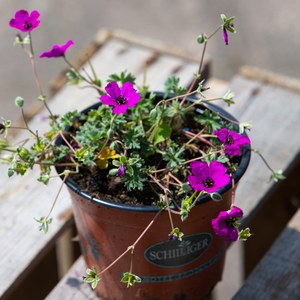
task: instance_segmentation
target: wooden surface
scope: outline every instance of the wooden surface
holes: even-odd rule
[[[242,287],[234,297],[233,300],[292,300],[300,299],[300,215],[300,208],[299,210],[264,258],[261,262],[255,269]]]

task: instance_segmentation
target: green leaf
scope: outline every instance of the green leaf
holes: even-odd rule
[[[213,131],[219,129],[222,127],[222,122],[220,117],[214,113],[206,109],[207,110],[204,110],[203,114],[200,115],[195,117],[194,120],[204,126],[207,126],[212,134]]]
[[[41,95],[38,97],[38,101],[43,102],[46,100],[46,96],[45,95]]]
[[[122,71],[121,74],[117,74],[115,73],[110,75],[107,81],[109,82],[114,81],[121,82],[119,83],[124,84],[126,82],[132,82],[130,83],[135,84],[135,79],[136,79],[135,75],[134,75],[126,70],[124,71]]]
[[[233,100],[233,98],[235,95],[235,93],[230,90],[228,90],[224,96],[222,97],[224,98],[222,98],[225,103],[229,106],[235,103]]]
[[[30,39],[29,35],[28,35],[23,38],[22,39],[21,35],[18,34],[15,39],[14,43],[14,47],[16,45],[21,45],[30,44]]]
[[[250,129],[252,128],[252,124],[248,122],[241,122],[239,125],[239,132],[240,134],[244,133],[245,129],[251,130]]]
[[[217,201],[217,202],[223,200],[221,195],[219,193],[215,192],[210,194],[212,200]]]
[[[154,140],[154,145],[155,145],[162,142],[166,140],[170,137],[171,133],[171,127],[167,124],[161,124],[158,128],[155,135]]]
[[[182,237],[184,236],[184,232],[183,234],[178,227],[175,227],[170,233],[169,235],[177,237],[178,241],[182,241]]]
[[[222,154],[217,157],[217,161],[221,163],[225,163],[229,162],[229,159],[224,153]]]
[[[282,170],[278,170],[280,171],[274,171],[271,175],[271,180],[274,182],[278,182],[280,180],[284,180],[286,177],[282,174]]]
[[[39,226],[39,230],[44,232],[45,233],[49,232],[48,231],[49,226],[52,222],[52,218],[44,217],[39,218],[41,219],[35,219],[35,220],[42,225]]]
[[[189,183],[188,182],[184,182],[186,183],[183,183],[179,191],[178,190],[178,195],[180,195],[191,191],[191,187]]]
[[[170,76],[165,83],[165,86],[164,91],[165,89],[164,98],[165,98],[172,92],[178,95],[180,94],[184,94],[186,91],[186,89],[179,86],[180,78],[173,75],[174,76]]]
[[[248,228],[241,230],[239,233],[238,239],[242,241],[245,241],[252,235],[249,228]]]
[[[40,175],[37,180],[40,182],[45,183],[43,184],[47,185],[50,179],[50,176],[47,174],[40,174]]]
[[[66,74],[66,75],[68,79],[68,84],[71,85],[77,85],[81,80],[80,74],[73,68],[71,68]]]
[[[9,146],[7,141],[2,139],[0,139],[0,150],[3,149],[7,148]]]
[[[14,174],[15,173],[13,169],[8,169],[7,173],[8,175],[8,177],[12,177]]]
[[[220,16],[224,23],[226,20],[226,16],[223,14],[220,15]]]
[[[116,168],[112,168],[114,169],[110,169],[109,172],[109,176],[116,176],[117,172],[118,174],[118,169]]]
[[[95,266],[94,265],[93,269],[88,268],[86,269],[87,277],[83,277],[84,282],[85,282],[91,285],[91,288],[94,289],[96,288],[99,281],[100,281],[100,277]]]
[[[126,283],[127,283],[127,288],[134,285],[136,283],[140,283],[142,281],[140,277],[136,275],[129,272],[125,272],[127,273],[123,273],[123,275],[121,279],[121,282]]]

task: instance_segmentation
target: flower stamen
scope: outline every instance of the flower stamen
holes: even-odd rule
[[[123,105],[127,103],[127,100],[122,96],[118,96],[120,97],[116,98],[116,100],[115,100],[118,105]]]
[[[203,185],[208,188],[210,188],[214,186],[214,181],[211,177],[207,177],[204,181],[203,179]]]

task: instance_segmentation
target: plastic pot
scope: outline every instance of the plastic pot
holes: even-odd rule
[[[209,196],[202,197],[199,202],[191,211],[187,220],[182,222],[179,215],[173,215],[174,224],[185,234],[182,241],[168,241],[168,234],[171,230],[167,212],[161,212],[149,230],[135,247],[134,256],[133,273],[141,277],[143,281],[129,288],[125,284],[120,282],[122,273],[130,270],[130,251],[112,267],[101,276],[96,292],[101,299],[186,299],[200,299],[209,293],[221,278],[225,257],[226,243],[224,239],[215,235],[211,226],[211,219],[216,218],[219,212],[230,208],[231,200],[231,183],[217,191],[222,195],[223,200],[219,202],[212,201]],[[136,206],[119,204],[103,199],[96,199],[80,190],[72,179],[68,179],[66,183],[71,195],[75,220],[85,261],[88,267],[96,266],[99,271],[107,267],[137,239],[158,212],[157,206]],[[237,183],[246,170],[250,159],[249,147],[244,147],[238,170],[235,174],[235,182]],[[231,115],[219,108],[218,110],[221,114],[234,119]],[[98,103],[82,112],[86,113],[99,105]]]

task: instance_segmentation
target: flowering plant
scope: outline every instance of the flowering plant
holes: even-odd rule
[[[233,185],[232,208],[228,211],[222,211],[210,222],[215,234],[224,237],[226,241],[245,240],[251,235],[249,229],[239,229],[239,222],[243,216],[243,211],[234,205],[234,175],[239,166],[240,157],[251,143],[244,131],[251,126],[247,123],[240,123],[220,115],[216,107],[209,103],[214,100],[220,100],[233,105],[233,93],[229,91],[218,99],[206,99],[204,82],[201,77],[203,59],[208,41],[221,30],[224,41],[228,46],[228,32],[236,32],[232,23],[234,19],[221,15],[222,23],[211,35],[201,34],[197,39],[199,43],[204,45],[198,72],[188,90],[179,86],[179,78],[172,76],[166,81],[164,94],[159,95],[149,91],[145,85],[136,88],[134,75],[126,72],[111,75],[104,86],[92,67],[92,76],[77,69],[67,60],[66,53],[74,43],[71,39],[63,45],[54,45],[51,49],[40,54],[38,58],[62,58],[70,68],[67,75],[71,84],[84,82],[93,88],[99,95],[99,105],[84,114],[74,111],[58,116],[50,110],[40,84],[35,64],[35,57],[33,49],[32,33],[40,24],[38,11],[28,12],[20,9],[9,23],[11,27],[28,34],[25,38],[18,34],[16,40],[28,55],[31,60],[40,99],[49,113],[49,131],[45,133],[30,128],[23,114],[24,98],[16,97],[16,105],[21,109],[25,126],[17,129],[29,131],[29,138],[16,146],[10,145],[7,138],[10,129],[15,128],[8,119],[0,122],[0,131],[4,138],[0,144],[0,149],[11,154],[0,158],[9,164],[8,175],[24,175],[36,165],[40,168],[39,180],[46,185],[52,177],[51,166],[64,169],[57,175],[63,178],[63,184],[69,176],[83,189],[95,197],[100,197],[104,194],[110,194],[111,201],[121,201],[126,204],[145,205],[155,205],[169,213],[171,228],[168,238],[172,240],[181,240],[184,233],[172,223],[172,212],[179,213],[183,222],[187,219],[191,210],[199,201],[202,196],[209,195],[213,200],[220,201],[222,197],[217,190],[229,184]],[[100,279],[96,269],[88,269],[85,281],[95,287]],[[140,282],[140,278],[130,271],[123,274],[122,281],[131,286],[136,282]],[[38,219],[41,229],[46,233],[51,222],[50,211],[48,215]],[[281,174],[272,170],[272,179],[277,180],[283,178]],[[126,251],[131,251],[133,247],[129,247]],[[202,113],[198,114],[201,106]],[[54,142],[60,139],[60,143]]]

